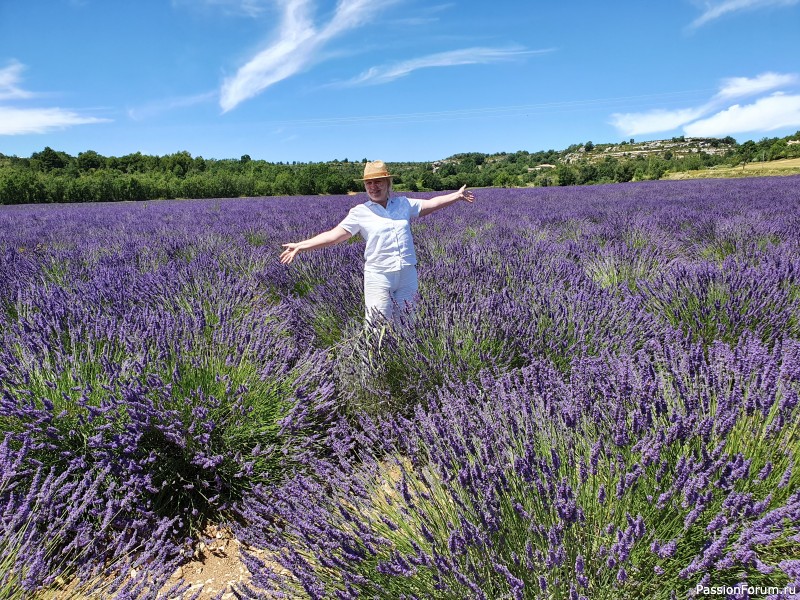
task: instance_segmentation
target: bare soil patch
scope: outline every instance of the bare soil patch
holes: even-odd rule
[[[199,599],[215,598],[222,590],[225,600],[236,598],[232,591],[232,586],[249,580],[250,575],[241,559],[240,550],[240,543],[229,530],[211,524],[203,533],[206,542],[198,541],[193,557],[190,561],[184,564],[174,573],[170,585],[180,579],[190,586],[189,594],[200,591]]]
[[[221,600],[232,600],[238,597],[233,592],[233,588],[238,584],[249,582],[251,576],[241,557],[242,544],[229,529],[215,525],[209,525],[201,536],[208,541],[198,541],[193,557],[190,561],[184,564],[173,574],[170,585],[181,579],[190,586],[187,597],[199,591],[199,600],[210,600],[222,593]],[[248,552],[263,556],[264,552],[256,549],[246,548]],[[281,566],[275,563],[274,568],[277,572],[286,573]]]

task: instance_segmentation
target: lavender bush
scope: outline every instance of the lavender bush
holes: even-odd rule
[[[790,178],[657,182],[577,188],[479,191],[476,206],[457,206],[414,223],[421,287],[416,315],[376,334],[362,328],[362,247],[358,240],[304,256],[289,268],[278,264],[280,244],[332,227],[359,198],[330,197],[130,203],[113,205],[6,207],[0,214],[0,420],[14,450],[24,447],[31,466],[14,475],[14,489],[27,494],[52,472],[70,490],[97,482],[81,515],[88,530],[102,532],[106,511],[116,511],[133,548],[146,548],[139,524],[168,522],[173,541],[163,561],[179,558],[182,537],[208,520],[237,516],[241,539],[275,552],[291,575],[282,579],[255,556],[248,558],[254,585],[239,590],[243,596],[336,597],[687,597],[697,585],[798,583],[797,366],[800,305],[800,179]],[[34,573],[29,589],[50,585],[59,568],[19,569],[35,560],[22,553],[2,573]],[[2,535],[8,549],[28,530],[19,522]],[[80,557],[65,556],[71,573],[82,573]],[[107,563],[101,550],[89,545],[85,553]],[[59,502],[80,506],[78,497],[63,495]]]
[[[248,503],[249,526],[240,533],[250,544],[271,549],[293,576],[279,579],[253,555],[247,565],[259,575],[254,584],[295,597],[477,598],[584,597],[599,598],[684,596],[698,584],[799,585],[796,552],[800,522],[800,494],[796,460],[800,346],[794,341],[773,352],[751,338],[734,349],[715,343],[707,360],[698,346],[682,352],[653,342],[634,355],[593,357],[574,360],[568,380],[544,360],[499,376],[486,374],[478,384],[448,384],[410,419],[362,420],[357,428],[343,422],[330,433],[334,458],[313,463],[314,472]]]
[[[132,296],[107,278],[120,276],[125,267],[96,271],[86,285],[75,273],[68,273],[69,286],[34,286],[22,302],[14,323],[3,332],[2,362],[4,371],[3,423],[8,430],[35,433],[40,461],[65,465],[77,460],[104,467],[109,464],[116,475],[140,487],[144,504],[164,514],[184,513],[184,524],[227,508],[230,501],[255,480],[271,478],[279,467],[279,422],[295,407],[295,395],[324,396],[316,364],[321,359],[301,351],[285,333],[286,310],[266,305],[243,283],[221,269],[215,259],[198,257],[185,267],[171,263],[169,269],[141,278],[129,273]],[[211,269],[216,286],[205,289],[199,278]]]
[[[345,340],[347,363],[339,366],[344,398],[373,414],[390,414],[386,420],[343,423],[330,434],[334,457],[309,463],[310,474],[278,489],[263,490],[249,502],[242,537],[275,553],[292,576],[279,578],[254,555],[248,564],[257,577],[242,593],[255,598],[265,590],[291,597],[664,597],[693,595],[696,586],[748,584],[767,587],[798,586],[797,347],[797,193],[777,182],[751,181],[741,185],[717,184],[726,197],[705,198],[706,186],[613,187],[568,202],[541,191],[530,195],[546,207],[525,205],[523,192],[505,199],[496,190],[492,209],[514,212],[514,222],[461,211],[452,221],[420,222],[422,299],[415,319],[376,337]],[[612,196],[623,191],[636,192],[634,205]]]
[[[0,505],[2,509],[2,535],[0,539],[0,598],[31,598],[35,593],[52,588],[62,588],[59,597],[114,597],[131,599],[180,596],[188,588],[181,582],[169,586],[168,582],[181,558],[182,549],[175,543],[172,529],[175,519],[142,519],[135,509],[136,495],[120,489],[111,479],[108,470],[78,470],[74,465],[62,471],[46,467],[31,457],[33,444],[30,437],[6,435],[0,446]],[[107,498],[98,493],[103,487],[117,497]]]
[[[210,519],[219,521],[253,484],[278,481],[297,454],[314,445],[315,429],[326,420],[331,392],[324,354],[304,346],[291,332],[292,306],[274,301],[272,284],[259,283],[262,248],[241,237],[236,245],[214,229],[199,237],[171,224],[178,214],[172,205],[138,206],[84,209],[64,218],[65,207],[34,207],[24,227],[4,227],[0,330],[0,423],[5,431],[30,440],[30,459],[66,479],[64,485],[77,485],[86,472],[101,473],[85,511],[87,520],[102,524],[117,505],[128,508],[120,514],[137,526],[131,530],[140,546],[150,538],[153,521],[170,518],[170,536],[178,543]],[[39,586],[52,582],[51,569],[36,570]],[[219,216],[212,204],[208,218]],[[19,210],[3,214],[7,218],[21,214]],[[144,215],[125,212],[143,210]]]

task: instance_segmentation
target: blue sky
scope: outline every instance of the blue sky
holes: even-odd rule
[[[39,0],[31,2],[0,0],[0,153],[25,157],[48,146],[74,154],[91,149],[105,155],[166,154],[183,150],[208,158],[237,158],[244,154],[271,161],[321,161],[337,159],[436,160],[456,153],[562,149],[572,143],[659,139],[680,135],[720,137],[731,135],[740,141],[787,135],[800,129],[800,0],[718,0],[533,2],[529,1],[313,0]]]

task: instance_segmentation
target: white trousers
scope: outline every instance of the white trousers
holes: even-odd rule
[[[415,265],[408,265],[397,271],[386,272],[364,271],[364,289],[367,320],[374,318],[378,312],[391,321],[395,304],[400,308],[412,309],[415,302],[418,289],[417,271]]]

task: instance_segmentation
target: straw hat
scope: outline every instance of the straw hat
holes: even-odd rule
[[[390,178],[392,177],[383,161],[378,160],[376,161],[368,162],[365,164],[363,181],[374,179],[386,178]]]

